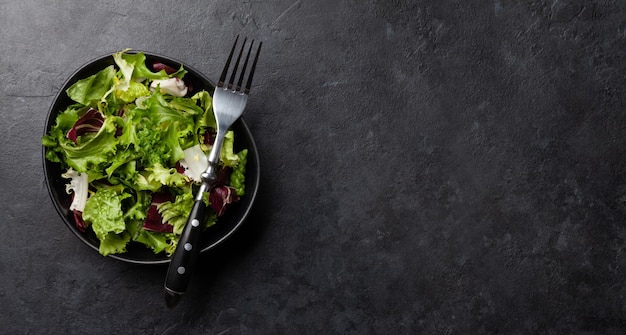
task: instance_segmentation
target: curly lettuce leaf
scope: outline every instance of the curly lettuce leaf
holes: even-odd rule
[[[239,161],[238,165],[233,169],[231,173],[229,182],[230,186],[234,188],[237,196],[243,196],[245,193],[245,175],[247,159],[248,150],[244,149],[237,154]]]
[[[152,200],[151,192],[142,191],[137,193],[134,205],[125,211],[124,217],[127,222],[127,228],[131,238],[131,240],[141,243],[153,250],[154,253],[158,253],[162,252],[169,247],[169,235],[149,231],[142,229],[142,227],[147,217],[147,212]]]
[[[175,168],[166,168],[161,165],[157,164],[147,168],[146,167],[144,177],[150,182],[157,182],[163,185],[175,187],[180,187],[184,186],[187,182],[187,178],[182,174],[178,172]]]
[[[167,201],[157,205],[157,209],[163,218],[163,221],[168,223],[173,226],[173,233],[179,235],[181,234],[185,225],[194,203],[194,197],[189,188],[188,192],[182,193],[181,195],[177,195],[174,202]]]
[[[119,193],[116,189],[108,187],[102,187],[90,196],[86,203],[82,216],[86,224],[91,227],[98,238],[101,242],[100,253],[106,256],[111,253],[124,252],[126,243],[130,240],[130,236],[125,236],[126,226],[122,209],[122,200],[130,196],[128,193]]]
[[[126,252],[126,246],[130,240],[130,236],[128,232],[124,231],[123,233],[119,234],[112,233],[108,233],[105,237],[100,239],[99,253],[104,256]]]
[[[87,201],[83,213],[83,220],[92,227],[98,238],[102,239],[110,232],[118,234],[124,231],[126,227],[121,206],[122,197],[114,190],[107,188],[101,188],[92,194]]]

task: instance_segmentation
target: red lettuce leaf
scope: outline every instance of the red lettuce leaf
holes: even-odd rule
[[[216,130],[213,128],[208,127],[206,130],[203,137],[204,143],[204,144],[209,145],[213,145],[215,140],[216,134]]]
[[[86,224],[83,219],[82,216],[82,212],[75,210],[73,212],[75,223],[76,226],[79,231],[84,232],[85,232],[86,228]]]
[[[155,62],[153,65],[153,70],[156,72],[163,70],[169,75],[170,75],[176,72],[176,69],[173,68],[165,64],[159,62]]]
[[[159,62],[155,62],[152,66],[154,71],[158,72],[159,71],[163,70],[169,75],[173,74],[173,73],[177,72],[177,70],[165,64]],[[193,85],[190,81],[185,78],[182,78],[184,82],[186,87],[188,88],[188,92],[192,92],[193,90]]]
[[[227,186],[223,185],[221,186],[217,186],[211,189],[209,196],[209,201],[212,207],[216,212],[218,217],[225,213],[227,205],[228,205],[239,200],[239,198],[236,194],[234,188]]]
[[[173,232],[173,226],[167,223],[163,223],[161,214],[158,212],[157,207],[158,204],[168,201],[173,201],[174,197],[170,193],[162,192],[157,192],[152,194],[152,201],[150,206],[148,209],[146,218],[142,227],[147,231],[160,232],[166,233]]]
[[[78,137],[90,132],[98,132],[104,123],[104,119],[101,113],[95,109],[91,108],[82,117],[78,119],[68,133],[66,137],[76,143]]]

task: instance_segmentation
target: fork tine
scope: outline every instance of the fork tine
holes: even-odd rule
[[[246,94],[249,93],[261,49],[263,43],[259,42],[253,62],[250,70],[248,79],[245,87],[242,86],[252,51],[255,41],[251,39],[245,58],[237,83],[235,81],[239,67],[240,62],[247,42],[247,38],[244,39],[234,64],[230,78],[227,82],[227,76],[230,69],[232,59],[239,39],[239,35],[237,35],[234,43],[220,77],[217,87],[223,87]]]
[[[262,44],[262,42],[259,42],[259,46],[258,46],[254,60],[252,65],[247,83],[244,92],[246,94],[248,94],[250,90],[252,82],[253,77],[258,59],[261,50]]]
[[[232,48],[230,52],[226,63],[224,67],[217,86],[219,87],[223,87],[225,82],[227,73],[230,66],[230,63],[236,47],[239,37],[239,35],[237,35],[234,43]]]
[[[243,43],[240,50],[233,69],[230,79],[228,83],[228,88],[231,89],[235,90],[237,89],[232,87],[235,81],[236,75],[239,65],[240,60],[247,40],[247,38],[244,38]]]
[[[254,40],[252,40],[248,49],[248,51],[244,62],[243,67],[240,74],[239,80],[235,89],[236,90],[242,90],[242,85],[246,69],[247,69],[248,62],[250,57],[250,53],[252,49],[253,43],[254,45]]]

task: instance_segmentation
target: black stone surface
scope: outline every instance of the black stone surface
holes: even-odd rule
[[[101,1],[95,2],[0,0],[0,306],[0,334],[88,333],[93,334],[620,334],[626,333],[626,157],[626,1],[411,1],[389,0],[349,1]],[[54,211],[43,182],[40,140],[47,111],[57,90],[77,67],[96,57],[128,47],[178,58],[216,79],[236,33],[263,40],[264,48],[245,118],[257,139],[262,163],[260,198],[250,221],[231,241],[201,259],[202,269],[195,273],[189,293],[175,310],[166,309],[162,295],[165,267],[135,266],[99,256],[73,236]]]

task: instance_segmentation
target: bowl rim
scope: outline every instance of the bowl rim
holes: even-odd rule
[[[205,253],[221,244],[235,233],[247,219],[255,203],[260,183],[260,160],[256,143],[249,127],[242,116],[234,123],[241,127],[247,136],[247,149],[253,152],[255,170],[253,176],[249,175],[250,171],[246,171],[246,177],[254,180],[251,190],[246,189],[245,197],[249,199],[249,203],[234,226],[225,234],[200,250],[200,255]],[[113,59],[113,53],[109,53],[91,59],[74,70],[67,78],[54,96],[47,113],[44,126],[43,135],[47,134],[51,123],[61,111],[56,109],[57,101],[65,96],[69,86],[79,80],[78,75],[94,64],[108,61]],[[88,240],[85,235],[76,228],[74,222],[70,222],[64,213],[64,208],[55,198],[53,194],[53,188],[47,168],[49,164],[59,164],[46,160],[46,147],[42,145],[42,152],[44,179],[48,193],[55,209],[64,223],[76,237],[92,249],[99,253],[99,248]],[[184,67],[187,71],[200,80],[206,82],[211,87],[205,88],[212,96],[212,91],[215,87],[215,83],[200,71],[189,65],[174,58],[150,51],[128,49],[126,53],[143,53],[148,58],[162,59],[170,63],[178,64]],[[166,264],[170,263],[170,258],[146,260],[124,257],[124,253],[120,254],[112,254],[105,256],[121,261],[134,264],[151,265]]]

